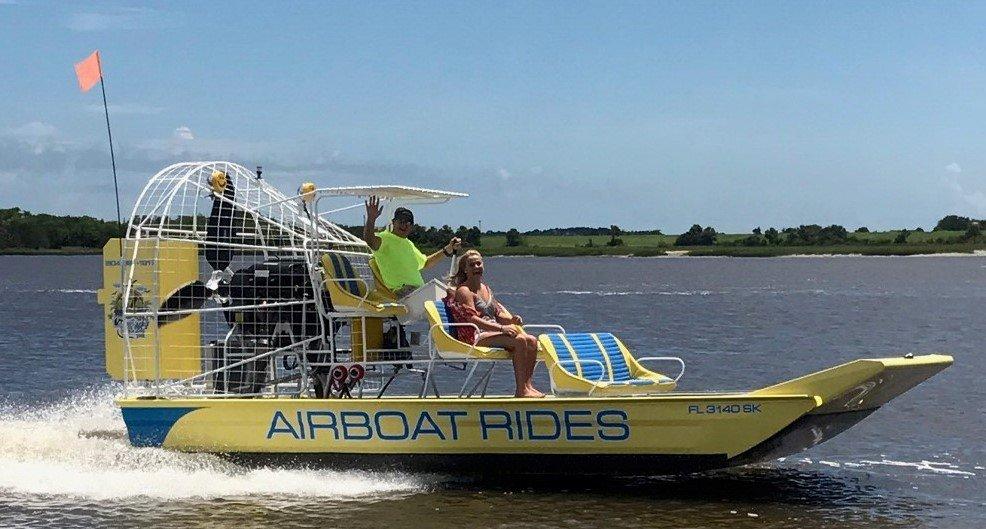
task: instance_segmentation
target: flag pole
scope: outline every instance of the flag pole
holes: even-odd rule
[[[108,108],[102,71],[100,63],[99,69],[100,75],[100,84],[104,106],[104,110],[108,135],[110,150],[113,175],[114,187],[116,202],[116,209],[118,226],[122,227],[121,213],[120,204],[117,175],[110,123],[108,113]],[[97,61],[99,60],[97,55]]]
[[[122,229],[122,218],[120,204],[118,182],[107,101],[99,51],[95,50],[90,56],[75,65],[75,70],[81,92],[88,92],[98,78],[101,90],[110,149],[114,186],[118,229]],[[122,324],[124,356],[124,374],[123,379],[126,384],[129,380],[128,375],[131,370],[136,375],[129,338],[129,325],[128,308],[132,285],[127,283],[126,278],[127,264],[124,254],[126,233],[119,233],[120,238],[116,239],[119,243],[120,260],[120,281],[117,292],[121,300]],[[138,248],[134,247],[134,260]]]

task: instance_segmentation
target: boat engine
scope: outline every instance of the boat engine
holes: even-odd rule
[[[215,390],[227,393],[250,394],[259,393],[267,381],[270,358],[266,357],[252,360],[248,360],[270,349],[270,343],[266,340],[245,339],[240,336],[233,336],[227,341],[220,340],[210,343],[208,355],[208,370],[214,370],[227,366],[232,366],[225,370],[214,373],[210,376],[209,381]]]
[[[259,263],[234,272],[227,289],[229,306],[261,306],[249,309],[225,311],[226,321],[231,325],[236,325],[242,335],[252,337],[271,337],[283,323],[289,327],[294,342],[317,336],[321,331],[320,323],[322,319],[314,303],[302,305],[280,305],[286,302],[314,300],[315,295],[307,263],[301,260],[282,260]],[[321,294],[324,306],[332,306],[328,296],[323,290]],[[268,304],[273,306],[265,308]]]

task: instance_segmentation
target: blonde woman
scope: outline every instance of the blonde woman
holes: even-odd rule
[[[459,259],[455,274],[448,278],[454,289],[454,301],[467,310],[468,320],[460,323],[474,323],[479,329],[475,345],[504,348],[511,353],[516,383],[515,397],[544,397],[543,393],[535,389],[531,383],[537,358],[537,339],[522,330],[523,319],[518,315],[513,315],[501,304],[497,302],[491,289],[483,282],[484,274],[484,265],[482,256],[477,250],[468,250]]]

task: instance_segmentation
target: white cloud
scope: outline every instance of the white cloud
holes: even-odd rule
[[[25,140],[33,140],[54,137],[58,130],[52,125],[38,121],[34,121],[17,127],[11,127],[6,130],[6,135]]]
[[[954,162],[946,166],[945,165],[945,170],[951,173],[957,174],[962,172],[962,168],[961,167],[958,163]]]
[[[952,176],[944,178],[944,182],[951,191],[958,205],[964,213],[969,207],[971,210],[964,214],[980,217],[986,215],[986,192],[982,189],[972,189],[962,183],[958,172],[950,171]]]
[[[497,172],[500,179],[504,181],[509,180],[513,177],[512,176],[510,172],[503,168],[499,168]]]
[[[118,115],[154,115],[162,113],[165,108],[132,103],[123,103],[121,104],[109,104],[108,109],[111,114]],[[101,104],[93,104],[86,107],[88,111],[101,114],[105,111]]]
[[[123,210],[129,210],[129,206],[149,177],[164,167],[176,162],[195,160],[230,160],[248,166],[263,165],[268,182],[286,191],[295,189],[300,182],[314,181],[324,185],[352,185],[372,183],[398,183],[422,187],[460,190],[484,197],[512,197],[507,193],[522,193],[508,181],[499,180],[497,167],[437,167],[390,161],[348,160],[344,154],[334,158],[336,148],[315,142],[280,140],[249,141],[232,138],[214,138],[183,126],[164,130],[160,138],[131,142],[124,139],[115,143]],[[35,211],[62,213],[85,213],[107,218],[115,217],[112,196],[112,178],[109,162],[109,153],[104,136],[95,135],[84,141],[69,141],[64,138],[65,132],[44,122],[34,122],[11,129],[0,129],[0,207],[16,206]],[[455,204],[441,214],[473,219],[474,212],[465,202],[461,205]],[[60,190],[56,197],[37,193],[37,175],[44,175],[49,185]],[[442,224],[449,220],[436,214],[432,223]],[[477,175],[467,179],[471,184],[462,189],[463,175]],[[38,142],[41,148],[36,150],[27,139]],[[195,140],[182,139],[179,134],[190,136]]]
[[[57,141],[56,137],[58,133],[57,128],[52,125],[38,121],[34,121],[17,127],[12,127],[5,130],[2,135],[6,137],[30,146],[32,152],[37,155],[52,149],[59,150],[64,148],[63,142]]]
[[[93,32],[111,30],[146,29],[156,25],[158,11],[149,8],[135,7],[127,7],[99,12],[83,12],[70,14],[64,25],[71,30],[81,32]]]
[[[180,126],[174,130],[174,134],[175,138],[182,140],[190,141],[195,139],[194,135],[190,128],[186,126]]]

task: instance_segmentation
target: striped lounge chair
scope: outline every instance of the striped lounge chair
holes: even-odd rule
[[[357,274],[348,258],[344,255],[333,253],[326,253],[322,258],[322,263],[325,275],[325,287],[331,300],[334,310],[341,312],[352,312],[367,316],[379,317],[404,316],[408,312],[406,307],[374,289],[369,291],[366,281]]]
[[[503,349],[478,346],[460,341],[455,337],[454,326],[463,324],[452,323],[444,302],[440,301],[425,301],[425,309],[429,324],[432,347],[439,358],[445,359],[507,360],[511,358],[510,353]]]
[[[546,354],[546,358],[553,391],[557,394],[575,394],[605,396],[635,395],[663,393],[673,390],[684,371],[684,363],[676,357],[651,357],[636,359],[622,342],[610,333],[573,333],[569,334],[543,334],[539,336],[539,341]],[[674,379],[643,368],[639,362],[651,360],[674,361],[681,363],[681,373]]]

